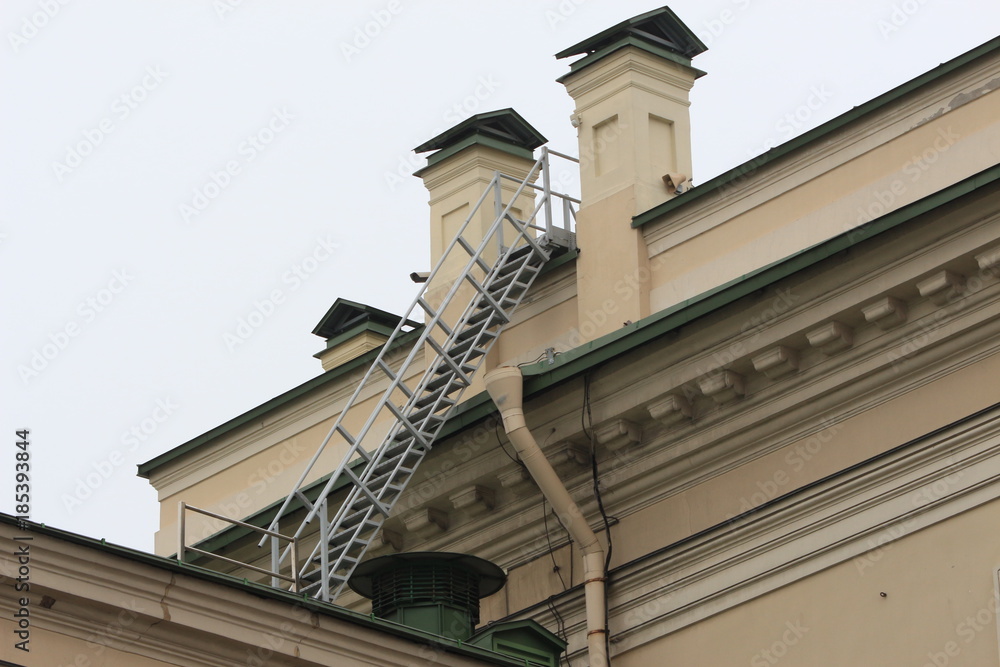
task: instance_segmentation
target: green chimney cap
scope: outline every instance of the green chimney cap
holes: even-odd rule
[[[577,55],[587,56],[571,64],[571,71],[575,71],[591,63],[595,58],[588,57],[599,53],[603,56],[627,45],[634,45],[671,60],[690,67],[692,58],[706,51],[707,47],[668,7],[665,6],[624,21],[557,53],[555,57],[559,59]]]
[[[363,304],[342,298],[338,298],[312,331],[313,334],[329,340],[348,330],[361,324],[372,323],[393,330],[402,318],[397,315]],[[419,326],[419,323],[408,321],[407,325],[412,327]]]
[[[438,151],[428,157],[428,167],[473,143],[482,144],[529,159],[533,159],[532,151],[547,142],[546,138],[511,108],[508,108],[474,115],[415,148],[413,152],[420,153]]]

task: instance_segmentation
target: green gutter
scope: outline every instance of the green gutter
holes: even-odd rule
[[[370,367],[380,352],[381,348],[371,350],[348,362],[310,380],[222,424],[199,436],[176,447],[144,463],[138,465],[138,476],[147,479],[156,469],[173,461],[209,442],[233,430],[251,423],[274,410],[303,396],[314,390],[332,382],[357,369]],[[418,338],[423,325],[401,335],[394,344],[393,348],[403,346]]]
[[[522,367],[525,378],[525,395],[529,396],[550,388],[672,331],[702,316],[717,310],[749,294],[762,289],[866,240],[1000,180],[1000,165],[996,165],[926,197],[823,242],[739,277],[715,288],[557,356],[554,364],[542,362]]]
[[[0,523],[15,526],[28,525],[26,532],[49,537],[96,550],[145,565],[207,581],[261,597],[283,602],[350,623],[390,634],[407,640],[504,666],[524,667],[524,661],[493,652],[479,647],[367,615],[280,589],[183,563],[126,547],[91,538],[31,522],[20,522],[11,515],[0,513]]]
[[[631,224],[633,228],[640,227],[684,206],[692,201],[731,185],[752,174],[765,165],[864,117],[918,89],[1000,48],[1000,36],[955,58],[845,113],[726,172],[687,192],[634,217]]]

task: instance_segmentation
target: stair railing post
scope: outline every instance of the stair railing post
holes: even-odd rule
[[[552,217],[551,194],[550,171],[549,155],[547,147],[543,146],[541,150],[543,189],[546,224],[546,235],[551,239],[553,223]]]
[[[271,586],[277,588],[281,586],[281,580],[275,575],[278,574],[280,554],[280,546],[279,541],[276,537],[272,536],[270,537],[271,545],[271,553],[272,569]]]
[[[320,505],[320,557],[321,599],[325,602],[330,602],[329,577],[330,573],[329,550],[329,529],[328,500],[324,497]]]
[[[494,174],[493,178],[494,196],[494,220],[500,218],[503,213],[504,209],[502,198],[502,192],[501,175],[498,169]],[[502,256],[504,250],[503,243],[503,224],[501,223],[497,230],[497,247],[498,257]]]

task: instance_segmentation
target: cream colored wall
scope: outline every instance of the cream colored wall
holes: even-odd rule
[[[627,515],[616,509],[620,522],[613,530],[615,549],[613,565],[622,564],[726,521],[780,495],[788,493],[882,453],[1000,401],[1000,385],[994,379],[1000,376],[1000,354],[995,354],[894,398],[878,404],[851,418],[829,422],[829,426],[758,458],[744,462],[735,468]]]
[[[934,526],[902,537],[869,553],[870,567],[859,568],[859,560],[847,561],[673,633],[653,642],[614,656],[616,667],[643,667],[660,664],[747,665],[754,667],[779,664],[788,666],[851,665],[915,665],[988,667],[1000,664],[1000,646],[997,634],[997,570],[1000,566],[1000,501],[994,501]]]
[[[650,282],[650,309],[655,312],[670,306],[911,203],[996,164],[1000,156],[1000,92],[975,95],[973,100],[953,109],[947,106],[959,89],[953,85],[919,102],[896,109],[887,117],[834,133],[826,143],[810,153],[784,158],[747,175],[747,182],[724,187],[691,207],[644,226],[652,278]],[[980,78],[963,81],[964,90],[974,91],[983,85]],[[990,68],[987,74],[1000,74],[1000,63]]]
[[[582,251],[578,264],[578,343],[589,341],[620,328],[624,321],[636,321],[650,314],[648,279],[637,283],[635,289],[623,287],[623,283],[648,272],[648,255],[642,231],[630,228],[631,217],[673,198],[661,178],[668,173],[692,174],[688,93],[694,84],[695,70],[628,46],[564,78],[564,83],[575,104],[574,120],[578,125],[582,202],[577,218],[577,242]]]

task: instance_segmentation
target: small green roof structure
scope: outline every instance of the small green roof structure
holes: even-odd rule
[[[691,59],[709,49],[667,6],[665,6],[624,21],[561,51],[554,56],[558,59],[579,55],[585,56],[569,65],[571,74],[606,56],[614,51],[627,46],[634,46],[648,52],[691,68]],[[705,75],[703,71],[693,68],[699,77]]]
[[[336,338],[345,333],[357,328],[374,328],[383,330],[388,329],[387,334],[391,334],[402,318],[397,315],[363,304],[342,298],[338,298],[316,326],[311,333],[329,341]],[[408,326],[417,327],[420,323],[406,322]]]
[[[528,159],[533,159],[533,150],[546,143],[547,139],[512,108],[508,108],[474,115],[413,149],[417,153],[438,151],[427,157],[428,167],[472,144],[481,144]]]
[[[492,623],[481,629],[468,639],[466,643],[523,660],[532,667],[558,667],[561,654],[566,649],[567,643],[535,621],[527,620]]]

